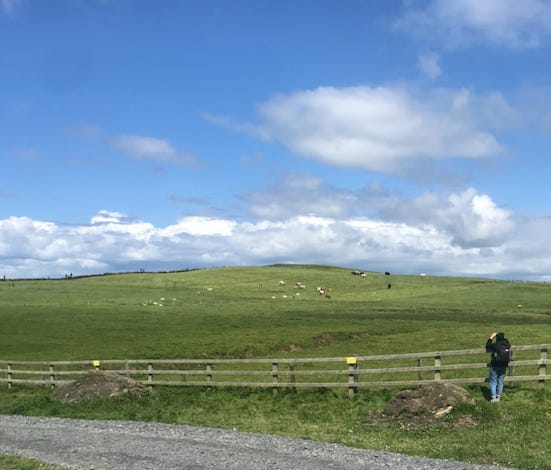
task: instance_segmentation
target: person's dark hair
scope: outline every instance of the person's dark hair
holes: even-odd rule
[[[502,332],[501,332],[497,334],[496,339],[498,341],[503,341],[505,338],[505,334]]]

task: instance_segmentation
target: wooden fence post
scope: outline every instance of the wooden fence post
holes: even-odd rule
[[[153,365],[152,363],[148,363],[148,369],[147,367],[148,373],[147,380],[149,389],[152,389],[153,373]]]
[[[54,365],[52,364],[49,365],[50,379],[50,384],[51,388],[54,388],[55,386],[55,382],[54,384],[55,379],[54,370]]]
[[[295,372],[295,364],[291,364],[289,365],[290,373],[290,381],[292,384],[296,383],[296,376],[294,372]],[[296,392],[296,387],[291,388]]]
[[[418,380],[423,380],[423,374],[422,370],[418,370],[417,377],[418,375]],[[417,365],[420,369],[422,366],[422,358],[418,358],[417,361]]]
[[[278,366],[277,362],[273,362],[272,365],[272,383],[278,384]],[[277,395],[278,393],[278,389],[277,387],[273,387],[273,395]]]
[[[436,355],[434,359],[435,360],[434,365],[435,365],[434,376],[434,381],[440,381],[441,379],[441,372],[440,368],[441,364],[441,357],[440,355]]]
[[[12,384],[11,379],[12,381],[12,375],[11,370],[12,366],[11,363],[8,363],[7,366],[7,381],[8,379],[7,386],[8,388],[12,388]]]
[[[358,367],[358,362],[356,357],[349,357],[345,360],[348,365],[348,384],[354,384],[358,381],[358,375],[357,371]],[[348,392],[349,398],[353,398],[357,392],[357,387],[349,385]]]
[[[546,348],[542,348],[540,354],[540,358],[541,362],[539,365],[539,376],[543,377],[544,376],[546,375],[546,366],[545,362],[547,358],[548,349]],[[545,380],[546,379],[542,378],[538,381],[541,387],[545,385]]]

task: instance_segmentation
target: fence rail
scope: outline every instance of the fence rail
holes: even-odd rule
[[[359,388],[420,385],[438,381],[460,384],[478,383],[486,381],[487,355],[484,349],[459,350],[401,354],[320,358],[234,359],[117,359],[78,361],[30,361],[0,360],[0,384],[6,384],[9,389],[16,384],[56,386],[74,382],[83,377],[91,370],[99,370],[128,376],[148,386],[258,387],[272,388],[275,394],[281,388],[348,388],[349,395],[353,396]],[[551,377],[546,367],[551,364],[548,354],[551,344],[533,345],[513,346],[514,360],[509,363],[509,375],[504,379],[508,382],[534,381],[543,386]],[[430,360],[430,365],[422,362]]]

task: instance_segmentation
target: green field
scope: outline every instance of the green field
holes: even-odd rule
[[[353,276],[350,269],[316,266],[281,266],[222,268],[182,272],[121,274],[57,280],[22,280],[0,282],[0,360],[69,360],[159,358],[323,357],[402,353],[481,348],[492,331],[505,331],[511,342],[516,345],[551,343],[551,285],[544,283],[513,282],[468,278],[402,276],[368,272],[365,277]],[[160,389],[150,397],[65,406],[51,401],[45,388],[0,390],[0,413],[11,413],[118,419],[153,420],[284,434],[407,453],[485,463],[495,462],[523,469],[549,469],[551,432],[551,383],[543,387],[527,383],[507,386],[506,393],[498,406],[488,404],[481,385],[467,387],[477,404],[471,409],[457,411],[470,414],[478,425],[460,430],[437,427],[411,431],[391,426],[366,426],[362,417],[367,411],[382,408],[398,390],[361,390],[356,400],[348,400],[345,391],[300,390],[297,394],[287,390],[274,397],[269,390],[234,390]],[[507,440],[496,442],[495,433],[506,433]],[[330,299],[318,294],[315,287],[324,287]],[[304,290],[294,287],[297,282],[307,286]]]

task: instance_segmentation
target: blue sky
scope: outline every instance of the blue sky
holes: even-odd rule
[[[467,276],[551,281],[551,214],[549,199],[551,116],[551,1],[538,0],[371,0],[229,1],[65,0],[0,0],[0,277],[57,277],[110,272],[289,263],[315,263],[408,274]]]

